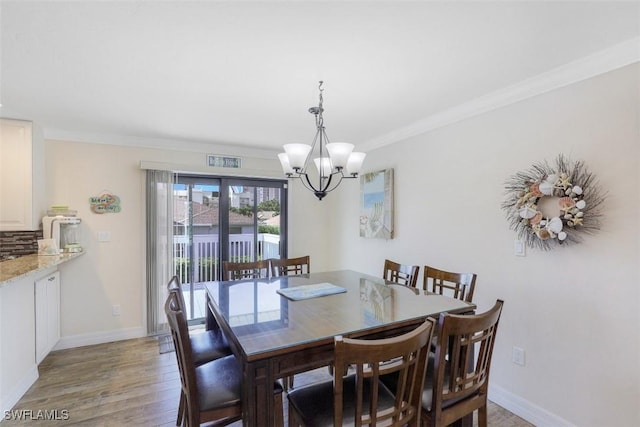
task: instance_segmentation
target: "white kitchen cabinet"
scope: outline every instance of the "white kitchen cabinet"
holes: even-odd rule
[[[39,229],[40,220],[44,213],[43,205],[44,201],[44,146],[43,139],[38,128],[34,126],[32,122],[22,120],[0,119],[0,231],[27,231]]]
[[[12,409],[39,377],[38,364],[60,340],[60,316],[61,278],[57,266],[84,255],[83,253],[59,256],[47,256],[27,255],[15,260],[3,261],[2,266],[2,277],[0,281],[0,419],[4,411]]]
[[[3,411],[11,409],[38,378],[38,370],[35,361],[35,349],[34,276],[26,276],[7,283],[0,283],[0,415]]]
[[[42,361],[58,342],[60,338],[60,275],[58,271],[57,271],[35,282],[35,353],[36,363],[38,364]]]

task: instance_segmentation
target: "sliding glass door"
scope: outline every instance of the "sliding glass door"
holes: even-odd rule
[[[228,197],[224,200],[229,203],[224,208],[224,225],[228,227],[222,234],[223,239],[228,239],[222,246],[229,251],[224,255],[224,259],[234,262],[247,262],[279,257],[281,244],[285,236],[286,224],[286,208],[283,213],[283,204],[281,200],[282,188],[269,187],[246,180],[231,183],[228,187]]]
[[[244,262],[286,256],[286,232],[287,228],[286,181],[270,180],[189,176],[178,176],[174,185],[174,249],[175,273],[182,280],[190,323],[202,323],[205,313],[204,282],[222,280],[222,261]]]

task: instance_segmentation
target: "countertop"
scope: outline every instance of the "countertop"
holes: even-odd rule
[[[27,276],[60,264],[67,262],[84,254],[84,252],[53,256],[40,256],[36,254],[22,256],[15,259],[0,262],[0,287],[9,283]]]

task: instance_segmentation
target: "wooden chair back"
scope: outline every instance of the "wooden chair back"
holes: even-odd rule
[[[186,313],[186,304],[185,302],[180,279],[174,275],[170,280],[167,285],[167,287],[169,294],[174,293],[176,294],[177,301],[178,307],[183,313]]]
[[[310,256],[302,256],[302,257],[282,259],[270,259],[272,277],[297,275],[309,274],[310,270]]]
[[[387,281],[416,288],[419,271],[419,266],[415,265],[405,265],[386,259],[384,265],[383,278]]]
[[[427,426],[440,426],[449,425],[479,408],[479,427],[487,427],[487,414],[486,410],[491,360],[499,321],[503,305],[503,300],[497,300],[494,306],[485,313],[474,315],[441,314],[439,318],[437,339],[438,343],[435,354],[433,376],[428,382],[431,386],[431,398],[426,400],[426,407],[423,407],[423,420]],[[477,360],[473,362],[477,352]]]
[[[199,425],[204,422],[215,420],[224,420],[235,421],[241,417],[240,387],[237,388],[237,396],[227,396],[225,406],[201,408],[201,399],[189,335],[188,325],[184,311],[180,307],[178,292],[169,292],[165,305],[165,311],[172,334],[180,374],[182,393],[181,407],[184,403],[186,425]],[[227,373],[236,372],[239,378],[241,376],[237,362],[234,356],[228,356],[212,362],[218,365],[217,370],[225,366]],[[206,365],[201,365],[198,369],[206,369]]]
[[[269,260],[259,260],[261,261],[245,262],[237,262],[223,261],[223,280],[240,280],[244,279],[267,278],[269,275],[270,264]]]
[[[441,270],[428,266],[424,266],[423,289],[435,293],[443,295],[448,295],[466,302],[472,302],[473,295],[475,290],[476,274],[470,273],[458,273]]]
[[[429,318],[417,328],[403,335],[391,338],[372,340],[364,340],[335,337],[334,404],[334,426],[343,426],[343,401],[345,394],[356,398],[354,420],[356,426],[367,425],[380,425],[401,426],[416,420],[420,413],[422,393],[426,368],[426,362],[436,319]],[[391,408],[387,407],[383,410],[378,408],[379,388],[384,386],[379,380],[382,375],[397,375],[397,388],[395,394],[395,401]],[[355,370],[355,393],[346,392],[343,374],[350,367]]]

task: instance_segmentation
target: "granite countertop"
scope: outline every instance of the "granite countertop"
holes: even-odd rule
[[[40,256],[36,254],[23,256],[10,260],[0,262],[0,287],[31,274],[38,272],[74,259],[84,254],[84,252],[53,256]]]

